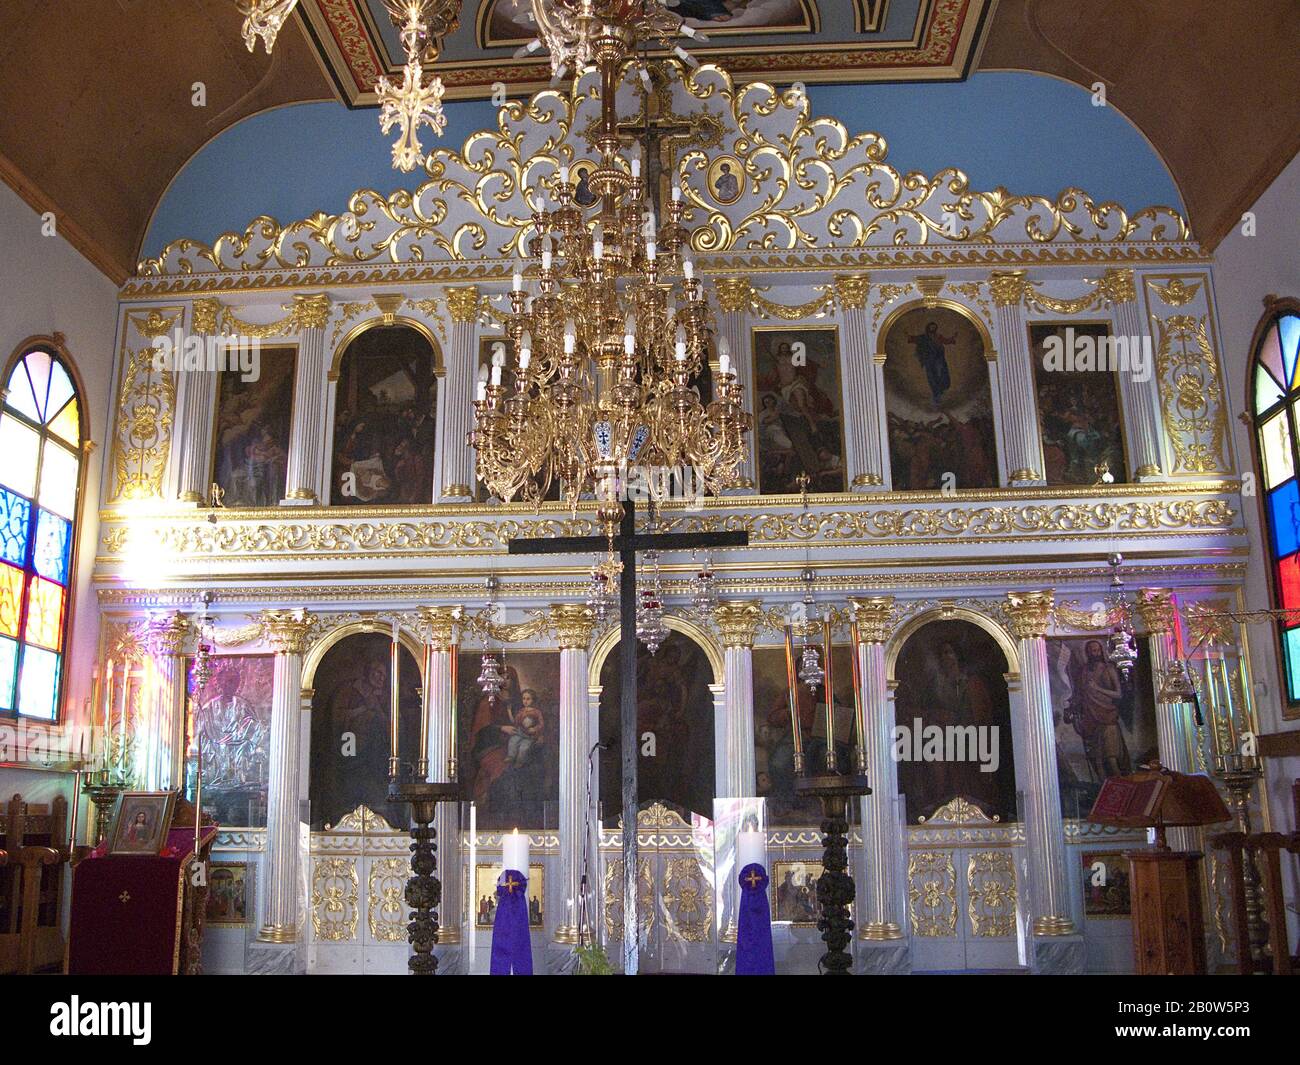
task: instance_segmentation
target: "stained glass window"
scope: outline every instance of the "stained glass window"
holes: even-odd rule
[[[1257,330],[1251,377],[1258,473],[1266,523],[1274,606],[1300,609],[1300,484],[1298,480],[1297,419],[1300,414],[1300,300],[1275,301]],[[1278,633],[1288,705],[1300,706],[1300,615],[1293,620],[1279,621]]]
[[[52,721],[58,719],[73,565],[74,530],[78,513],[84,421],[72,372],[61,354],[37,347],[23,353],[9,372],[0,420],[0,711]]]

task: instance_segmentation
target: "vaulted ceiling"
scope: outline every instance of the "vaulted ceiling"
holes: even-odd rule
[[[769,37],[770,44],[741,33],[714,37],[754,66],[764,49],[784,62],[804,49],[810,70],[825,62],[826,48],[862,47],[847,69],[834,71],[840,81],[879,78],[882,56],[896,65],[887,76],[930,79],[975,70],[1021,69],[1054,75],[1086,87],[1105,82],[1108,100],[1137,124],[1164,159],[1182,192],[1194,234],[1212,249],[1300,148],[1300,27],[1294,0],[1072,0],[869,0],[833,1],[858,13],[860,26],[818,16],[817,29]],[[318,15],[340,1],[303,0],[304,10],[285,27],[272,57],[245,50],[234,0],[5,0],[0,7],[0,175],[39,211],[55,211],[61,233],[115,281],[130,274],[152,210],[176,173],[202,144],[244,117],[291,102],[357,98],[340,77],[338,39],[324,35]],[[488,0],[465,0],[467,47],[483,49]],[[926,60],[926,33],[950,33],[955,46],[937,67]],[[906,21],[912,45],[890,45],[888,30]],[[805,0],[803,10],[831,9],[831,0]],[[962,20],[944,29],[945,13],[959,10]],[[194,105],[198,82],[206,95],[205,106]],[[466,75],[460,93],[475,92]]]

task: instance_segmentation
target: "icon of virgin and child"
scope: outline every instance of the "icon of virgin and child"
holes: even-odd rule
[[[556,742],[557,720],[548,693],[558,687],[558,678],[543,678],[547,667],[558,673],[558,659],[553,663],[540,661],[554,656],[529,656],[540,660],[520,666],[506,664],[503,670],[506,683],[502,691],[492,696],[483,695],[471,680],[468,692],[462,687],[463,705],[473,706],[462,764],[470,799],[478,807],[477,823],[485,828],[547,827],[546,804],[558,798],[558,748]],[[476,674],[463,668],[461,676]],[[468,656],[466,665],[477,660]],[[521,667],[527,679],[521,679]]]

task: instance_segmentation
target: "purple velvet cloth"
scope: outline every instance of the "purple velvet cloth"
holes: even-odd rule
[[[736,963],[736,975],[775,975],[775,967],[769,902],[767,893],[769,879],[761,864],[751,863],[742,869],[739,876],[740,892]]]
[[[495,891],[498,901],[493,920],[493,927],[490,975],[533,975],[527,892],[528,878],[516,870],[505,870],[499,878]]]

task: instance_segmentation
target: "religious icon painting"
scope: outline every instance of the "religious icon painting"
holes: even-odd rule
[[[719,205],[726,206],[733,204],[741,198],[744,190],[744,167],[736,157],[729,155],[723,155],[711,161],[707,173],[707,186],[711,196]]]
[[[1031,355],[1045,468],[1044,473],[1048,485],[1094,485],[1107,473],[1119,484],[1128,481],[1117,373],[1124,369],[1110,366],[1110,329],[1107,324],[1034,322],[1029,324]]]
[[[752,334],[756,394],[755,421],[760,487],[762,494],[800,494],[804,482],[810,492],[841,492],[846,490],[843,409],[840,374],[838,331],[832,327],[757,327]]]
[[[227,926],[241,926],[246,924],[248,919],[247,904],[247,891],[248,885],[247,862],[212,862],[210,868],[205,920],[208,925]]]
[[[1086,852],[1081,855],[1082,864],[1083,892],[1085,917],[1091,919],[1106,919],[1127,918],[1131,916],[1130,873],[1128,859],[1120,852]]]
[[[202,756],[202,801],[205,813],[224,826],[262,828],[266,826],[267,791],[269,784],[269,742],[274,664],[273,655],[231,655],[212,658],[212,675],[201,695],[196,721]]]
[[[512,341],[506,336],[480,336],[478,366],[490,368],[495,356],[509,361],[509,354],[512,349]],[[532,489],[539,501],[558,501],[561,497],[561,485],[558,477],[552,477],[543,492],[540,478],[534,479]],[[474,487],[474,497],[477,502],[485,503],[493,499],[484,483],[476,479]],[[516,496],[513,502],[535,501],[527,484],[522,494]]]
[[[721,34],[808,33],[816,31],[819,25],[816,7],[812,0],[666,0],[665,6],[693,27]],[[532,16],[531,0],[484,0],[478,20],[478,39],[481,46],[487,48],[519,45],[537,37],[537,29]],[[880,4],[883,0],[857,0],[861,4]]]
[[[468,901],[472,910],[474,927],[479,930],[492,929],[498,901],[496,893],[497,883],[502,872],[501,865],[492,863],[481,863],[475,866],[474,892]],[[528,876],[527,890],[529,923],[530,928],[542,928],[544,921],[544,903],[545,873],[543,864],[530,864]]]
[[[596,168],[596,164],[589,160],[584,159],[571,164],[569,170],[569,180],[574,186],[573,200],[576,205],[584,209],[595,206],[601,198],[591,187],[591,177]]]
[[[126,855],[139,856],[157,856],[165,845],[173,814],[175,792],[125,792],[121,795],[108,853],[112,856]]]
[[[310,719],[311,741],[309,788],[312,827],[317,831],[328,830],[363,805],[396,826],[408,825],[408,812],[401,806],[388,803],[387,792],[391,746],[391,635],[387,632],[358,632],[340,639],[325,651],[312,676],[303,681],[312,690]],[[402,643],[399,656],[399,758],[405,767],[413,765],[418,756],[421,697],[421,670],[413,652]]]
[[[769,824],[790,827],[819,825],[822,808],[816,799],[796,797],[795,788],[793,732],[788,690],[784,647],[757,647],[752,653],[756,796],[766,800]],[[836,750],[839,765],[852,765],[854,734],[854,712],[851,649],[846,643],[832,647]],[[823,691],[799,683],[796,694],[803,752],[810,765],[824,764],[826,747],[826,721]]]
[[[395,505],[426,504],[432,502],[436,444],[436,385],[438,354],[428,337],[410,326],[398,325],[368,328],[349,343],[340,360],[335,405],[330,505]]]
[[[1063,816],[1073,818],[1087,817],[1105,779],[1135,771],[1142,765],[1158,757],[1156,713],[1148,640],[1138,639],[1138,660],[1127,677],[1108,659],[1105,635],[1049,638],[1046,642],[1055,729],[1059,786]]]
[[[818,920],[817,883],[823,871],[822,863],[818,861],[774,861],[772,867],[769,888],[771,895],[771,918],[773,922],[787,923],[799,927],[814,927]]]
[[[506,683],[504,690],[489,697],[477,684],[482,652],[462,651],[459,658],[459,768],[464,800],[475,803],[477,824],[482,830],[541,829],[556,828],[559,796],[559,653],[551,651],[506,653],[503,671]]]
[[[931,818],[937,809],[957,799],[978,808],[987,819],[1008,822],[1017,821],[1016,784],[1007,674],[1011,668],[1001,646],[990,632],[974,622],[960,619],[941,619],[923,625],[906,638],[895,663],[895,757],[898,764],[898,792],[904,799],[908,824],[919,824]]]
[[[892,485],[894,491],[984,488],[998,484],[998,468],[987,347],[983,333],[970,316],[948,305],[908,308],[887,321],[882,346],[885,356],[883,371]]]
[[[233,367],[218,374],[212,480],[222,491],[222,503],[228,507],[267,507],[279,505],[286,492],[287,460],[290,442],[296,357],[296,349],[275,347],[258,350],[255,371]]]

